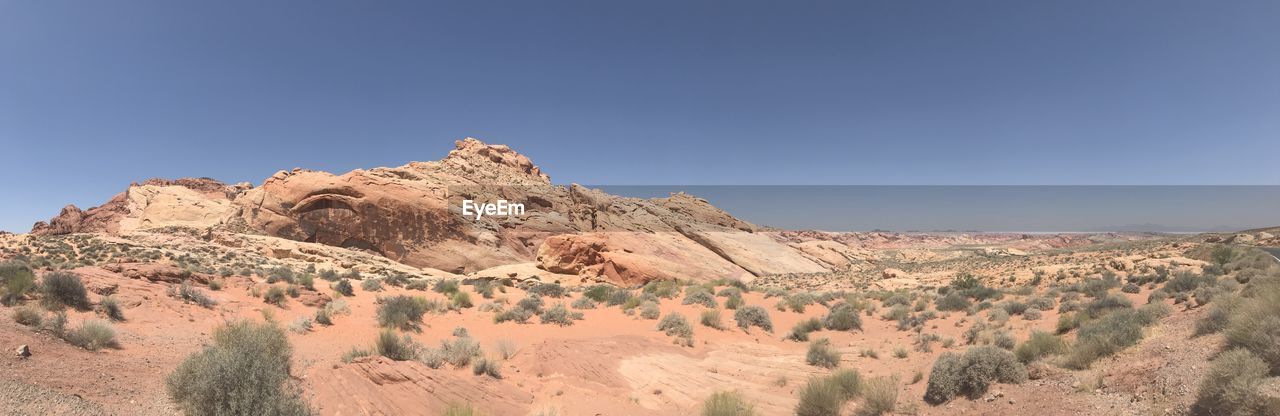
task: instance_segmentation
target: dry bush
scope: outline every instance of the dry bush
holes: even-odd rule
[[[806,355],[806,363],[810,365],[827,368],[834,368],[840,366],[840,354],[831,347],[830,339],[824,338],[820,338],[810,343]]]
[[[704,401],[701,414],[704,416],[753,416],[757,414],[755,411],[754,406],[745,400],[741,393],[735,391],[715,392]]]
[[[965,395],[971,398],[979,397],[986,392],[992,382],[1009,383],[1020,383],[1027,378],[1026,368],[1016,358],[1012,353],[992,346],[979,346],[971,348],[962,355],[947,352],[941,355],[935,363],[930,375],[925,396],[927,402],[935,405],[943,403],[958,395]]]
[[[283,331],[272,323],[255,324],[245,321],[226,323],[214,331],[214,343],[187,358],[167,377],[166,384],[168,395],[184,413],[193,415],[238,414],[306,415],[313,412],[301,396],[301,390],[290,377],[290,358],[292,350]]]
[[[751,305],[742,307],[736,310],[734,316],[736,322],[739,328],[746,330],[753,326],[758,327],[768,332],[772,332],[773,326],[767,311],[759,306]]]

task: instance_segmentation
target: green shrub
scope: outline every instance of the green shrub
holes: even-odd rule
[[[893,412],[896,407],[898,392],[896,377],[877,377],[868,380],[863,383],[861,390],[864,402],[857,412],[858,416],[877,416]]]
[[[458,291],[460,287],[458,281],[453,279],[443,279],[436,282],[431,289],[435,292],[450,295]]]
[[[793,328],[786,338],[794,341],[805,342],[809,341],[809,334],[814,331],[820,331],[823,327],[823,323],[816,318],[810,318],[810,319],[799,321]]]
[[[745,302],[741,295],[731,295],[726,299],[724,304],[724,308],[730,310],[736,310],[745,305]]]
[[[168,395],[184,413],[192,415],[239,414],[305,415],[313,413],[301,396],[301,390],[290,377],[290,358],[292,350],[282,329],[270,323],[256,324],[245,321],[226,323],[214,331],[214,344],[188,357],[167,377],[166,384]]]
[[[1193,409],[1199,414],[1221,415],[1258,415],[1273,414],[1280,409],[1280,404],[1274,402],[1269,404],[1267,398],[1260,393],[1259,388],[1269,371],[1269,365],[1246,349],[1233,349],[1222,354],[1212,362],[1208,371],[1201,383]]]
[[[644,301],[640,306],[640,317],[646,319],[658,319],[660,315],[660,308],[657,302],[651,301]]]
[[[332,325],[332,312],[325,308],[318,308],[315,313],[314,317],[314,321],[322,325]]]
[[[830,339],[825,338],[820,338],[810,343],[806,355],[806,363],[810,365],[826,368],[834,368],[839,366],[840,362],[840,354],[831,347]]]
[[[752,404],[748,403],[740,393],[735,391],[715,392],[704,401],[702,409],[702,416],[753,416],[757,414]]]
[[[976,398],[986,393],[991,382],[1010,383],[1020,383],[1028,378],[1026,369],[1012,353],[992,346],[979,346],[971,348],[962,355],[948,352],[939,356],[932,369],[924,398],[928,403],[937,405],[950,400],[958,395],[965,395],[971,398]]]
[[[373,352],[378,355],[394,360],[399,361],[411,360],[415,358],[420,350],[420,346],[407,335],[400,337],[391,329],[383,329],[375,340],[375,344]]]
[[[64,272],[52,272],[44,276],[39,287],[43,300],[47,306],[52,308],[69,307],[79,310],[89,310],[90,304],[86,290],[80,277],[74,273]]]
[[[969,299],[958,292],[952,291],[940,297],[935,300],[935,308],[939,311],[963,311],[968,309],[972,305]]]
[[[1055,300],[1051,297],[1045,296],[1031,299],[1027,303],[1030,308],[1032,308],[1043,311],[1049,311],[1055,309]]]
[[[714,296],[709,291],[690,291],[682,301],[682,305],[689,305],[694,304],[701,305],[708,308],[716,308],[718,304]]]
[[[531,294],[517,302],[516,307],[522,309],[535,313],[541,312],[544,306],[544,302],[541,297],[535,294]]]
[[[1233,310],[1228,324],[1224,332],[1226,336],[1226,348],[1245,348],[1269,364],[1271,375],[1280,375],[1280,289],[1272,288],[1255,292],[1255,296]]]
[[[560,326],[568,326],[573,325],[573,321],[583,319],[583,313],[568,310],[563,303],[557,303],[556,305],[543,311],[539,316],[541,323],[546,324],[554,324]]]
[[[450,301],[452,307],[456,309],[463,309],[470,308],[474,306],[468,293],[463,291],[459,290],[452,295]]]
[[[31,268],[25,263],[17,261],[9,261],[5,262],[0,262],[0,303],[7,306],[15,304],[19,301],[30,291],[35,287],[35,277]]]
[[[287,297],[286,288],[279,286],[271,286],[263,295],[264,302],[281,307],[287,302]]]
[[[642,289],[643,292],[649,294],[662,298],[666,298],[670,299],[675,297],[680,291],[679,282],[672,280],[655,280],[647,283]]]
[[[301,275],[297,280],[300,286],[308,290],[315,290],[314,285],[314,279],[313,275],[307,273]],[[210,286],[212,290],[212,281]]]
[[[797,416],[839,416],[842,405],[847,401],[839,386],[828,379],[815,377],[810,379],[800,390],[800,399],[795,411]]]
[[[658,331],[663,331],[666,335],[678,338],[688,339],[691,344],[693,334],[693,330],[691,326],[683,315],[677,312],[672,312],[661,319],[657,327]]]
[[[123,309],[120,305],[117,299],[113,296],[106,296],[101,299],[98,307],[100,312],[113,321],[124,321],[125,317],[123,313]]]
[[[827,329],[835,331],[843,331],[862,330],[862,325],[861,318],[856,309],[850,304],[846,302],[842,302],[834,305],[823,320],[823,324]]]
[[[1073,369],[1086,369],[1097,359],[1114,354],[1127,347],[1135,344],[1142,339],[1144,327],[1154,324],[1161,317],[1168,314],[1167,306],[1163,304],[1151,304],[1137,310],[1121,310],[1113,312],[1099,319],[1085,323],[1080,327],[1075,343],[1063,365]]]
[[[13,312],[13,317],[14,321],[22,325],[36,327],[40,326],[43,321],[44,317],[43,313],[38,309],[28,306],[17,307]]]
[[[441,341],[441,346],[439,351],[444,361],[452,365],[456,368],[462,368],[470,364],[473,359],[480,356],[481,352],[480,345],[469,337],[456,337],[453,342]]]
[[[1122,309],[1131,309],[1134,305],[1126,298],[1119,295],[1110,295],[1112,296],[1101,297],[1085,305],[1084,310],[1090,317],[1096,318],[1100,317],[1113,310]]]
[[[86,320],[77,328],[63,334],[63,338],[72,344],[92,351],[107,347],[113,348],[118,347],[115,331],[108,322],[97,320]]]
[[[207,308],[211,308],[217,303],[215,301],[199,289],[184,281],[177,286],[170,286],[166,289],[167,295],[181,300],[185,303],[190,303]]]
[[[382,298],[376,314],[379,325],[386,328],[398,328],[404,330],[416,330],[419,326],[422,317],[426,312],[426,299],[400,295]]]
[[[629,302],[629,301],[635,297],[631,291],[623,290],[615,290],[610,294],[606,304],[609,306],[614,306],[623,305]],[[628,309],[624,307],[623,309]]]
[[[383,286],[380,279],[374,278],[368,278],[361,282],[360,286],[363,291],[372,292],[376,292],[384,290]]]
[[[571,303],[571,307],[575,309],[595,309],[597,306],[596,301],[589,297],[584,296],[577,299]]]
[[[1201,335],[1219,332],[1226,328],[1230,321],[1234,310],[1245,302],[1239,297],[1234,295],[1220,297],[1203,317],[1196,322],[1195,335]]]
[[[512,321],[523,324],[528,322],[529,319],[535,314],[534,312],[520,307],[514,308],[502,311],[494,315],[494,322],[497,323]]]
[[[217,291],[221,290],[224,284],[222,281],[216,280],[210,280],[208,284],[208,288],[213,291]]]
[[[473,374],[478,375],[487,375],[495,379],[501,379],[501,362],[481,356],[474,360],[473,365]]]
[[[754,305],[742,307],[736,310],[734,316],[736,322],[739,328],[746,330],[753,326],[758,327],[768,332],[772,332],[773,326],[767,311],[762,307]]]
[[[561,285],[554,283],[538,283],[527,290],[528,293],[545,297],[558,298],[566,296],[567,292]]]
[[[334,291],[344,296],[354,296],[354,290],[351,284],[349,279],[344,278],[339,280],[331,286]]]
[[[271,284],[282,281],[286,283],[294,283],[295,279],[294,273],[292,269],[285,267],[277,267],[277,268],[270,270],[267,275],[267,283]]]
[[[1067,346],[1065,342],[1059,337],[1049,333],[1040,331],[1032,331],[1030,338],[1017,347],[1014,352],[1019,361],[1025,363],[1029,363],[1047,355],[1055,354],[1059,354],[1065,351]]]
[[[601,303],[607,302],[612,296],[616,290],[612,285],[604,284],[596,284],[583,291],[583,297]]]
[[[721,318],[721,312],[717,309],[709,309],[701,312],[700,323],[705,326],[719,330],[724,330],[725,328]]]

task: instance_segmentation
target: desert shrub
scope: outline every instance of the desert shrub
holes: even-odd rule
[[[727,287],[717,292],[717,296],[726,297],[741,296],[745,289],[741,289],[737,287]]]
[[[948,352],[939,356],[932,369],[924,398],[928,403],[937,405],[950,400],[957,395],[965,395],[971,398],[976,398],[986,393],[991,382],[1010,383],[1020,383],[1028,378],[1026,369],[1012,353],[992,346],[979,346],[971,348],[962,355]]]
[[[99,311],[113,321],[124,321],[125,317],[123,313],[123,309],[118,300],[113,296],[106,296],[101,299],[98,306]]]
[[[285,267],[277,267],[267,272],[267,283],[270,284],[282,281],[286,283],[294,283],[295,279],[294,271],[292,269]]]
[[[908,357],[909,353],[905,348],[901,347],[895,347],[893,351],[893,355],[895,358],[904,359]]]
[[[289,325],[288,329],[292,332],[300,334],[304,334],[308,332],[312,329],[314,321],[312,317],[307,316],[298,317],[294,322]]]
[[[745,302],[741,295],[731,295],[725,300],[724,305],[725,309],[736,310],[743,306]]]
[[[1260,393],[1259,386],[1267,376],[1269,369],[1268,364],[1246,349],[1233,349],[1222,354],[1212,362],[1208,371],[1201,383],[1194,407],[1197,414],[1248,415],[1258,415],[1271,414],[1280,409],[1280,404],[1267,402],[1267,398]]]
[[[528,321],[536,312],[519,307],[501,311],[494,315],[494,322],[497,323],[512,321],[523,324],[528,322]]]
[[[1059,337],[1049,333],[1040,331],[1032,331],[1030,338],[1028,340],[1017,346],[1014,352],[1019,361],[1023,363],[1029,363],[1047,355],[1056,354],[1060,354],[1066,350],[1067,344]]]
[[[1125,293],[1135,294],[1140,292],[1141,288],[1136,284],[1132,283],[1128,283],[1121,288],[1121,291]]]
[[[700,319],[700,323],[705,326],[719,330],[724,330],[725,328],[721,318],[721,312],[717,309],[709,309],[701,312]]]
[[[214,291],[218,291],[222,289],[224,285],[225,284],[221,281],[217,280],[210,280],[207,286],[210,290]]]
[[[1247,349],[1268,364],[1272,375],[1280,374],[1280,285],[1273,284],[1257,288],[1252,292],[1254,296],[1231,312],[1231,317],[1225,330],[1227,348],[1240,348]]]
[[[1008,321],[1009,317],[1009,313],[1002,309],[993,309],[987,312],[988,321],[994,323],[998,325],[1004,325]]]
[[[32,269],[25,263],[17,261],[9,261],[5,262],[0,262],[0,303],[7,306],[15,304],[19,301],[30,291],[35,287],[35,278]]]
[[[693,330],[691,326],[683,315],[677,312],[672,312],[661,319],[657,327],[658,331],[662,331],[669,336],[676,337],[678,342],[684,340],[683,344],[692,346],[692,342]]]
[[[1028,305],[1022,302],[1012,300],[1001,302],[1000,307],[1009,315],[1020,315],[1028,309]]]
[[[344,296],[354,296],[354,290],[351,284],[349,279],[342,278],[344,279],[339,280],[331,286],[334,291]]]
[[[308,290],[314,290],[314,276],[308,273],[305,273],[298,277],[297,281],[300,286]]]
[[[898,393],[897,382],[896,377],[876,377],[863,382],[861,388],[861,393],[864,398],[864,402],[857,412],[858,416],[877,416],[893,412],[896,406]]]
[[[387,328],[398,328],[404,330],[413,330],[417,329],[422,317],[426,312],[425,299],[400,295],[380,299],[381,301],[377,308],[376,317],[380,326]]]
[[[441,341],[441,346],[439,351],[444,361],[452,365],[457,368],[462,368],[470,364],[472,359],[479,356],[481,352],[479,344],[468,337],[456,337],[453,342]]]
[[[283,330],[271,323],[256,324],[245,321],[226,323],[214,331],[214,343],[191,355],[168,376],[166,383],[168,395],[184,413],[193,415],[238,414],[302,415],[313,413],[301,396],[301,391],[289,376],[291,350]]]
[[[1122,309],[1130,309],[1134,306],[1127,298],[1117,295],[1100,297],[1090,302],[1084,306],[1084,310],[1090,317],[1097,318],[1113,310]]]
[[[786,338],[792,340],[802,342],[808,342],[810,332],[822,330],[823,326],[822,322],[815,318],[810,318],[810,319],[799,321],[793,328]]]
[[[38,309],[28,306],[17,307],[13,312],[13,317],[14,321],[22,325],[36,327],[40,326],[44,319],[43,313]]]
[[[372,292],[376,292],[384,290],[384,288],[381,282],[381,279],[375,278],[368,278],[361,282],[360,286],[363,291]]]
[[[60,310],[55,312],[50,316],[43,320],[42,328],[58,337],[63,337],[67,332],[66,327],[68,320],[65,311]]]
[[[77,328],[63,334],[62,337],[71,344],[90,350],[97,350],[106,347],[117,347],[116,333],[108,322],[97,320],[86,320]]]
[[[658,303],[651,301],[644,301],[640,306],[640,317],[646,319],[658,319],[660,315],[660,309]]]
[[[808,305],[812,305],[815,301],[814,297],[808,293],[797,293],[786,296],[778,302],[780,312],[788,309],[797,313],[804,313]]]
[[[169,286],[166,290],[168,296],[176,298],[186,303],[190,303],[198,305],[202,307],[209,308],[213,307],[216,303],[213,299],[207,296],[204,292],[185,281],[177,286]]]
[[[825,338],[820,338],[810,343],[806,355],[806,363],[810,365],[826,368],[834,368],[839,366],[840,362],[840,354],[831,347],[830,339]]]
[[[43,300],[48,308],[70,307],[79,310],[88,310],[90,305],[86,290],[80,277],[74,273],[64,272],[52,272],[44,276],[39,287]]]
[[[325,308],[318,308],[315,313],[314,317],[314,321],[322,325],[332,325],[332,313],[329,309]]]
[[[509,359],[515,355],[518,349],[514,341],[506,339],[500,339],[495,344],[495,348],[503,360]]]
[[[1028,306],[1037,310],[1046,311],[1053,310],[1055,306],[1055,300],[1051,297],[1045,296],[1031,299],[1027,302]]]
[[[1234,310],[1240,306],[1243,302],[1241,298],[1234,295],[1220,297],[1217,302],[1216,300],[1205,316],[1196,322],[1195,335],[1201,335],[1220,332],[1228,325]]]
[[[694,304],[701,305],[708,308],[716,308],[718,304],[714,296],[709,291],[690,291],[682,301],[682,305],[689,305]]]
[[[376,338],[373,352],[378,355],[397,361],[402,361],[414,359],[417,355],[421,347],[407,335],[401,337],[396,334],[394,330],[388,329],[381,330]]]
[[[1122,310],[1113,312],[1099,319],[1084,323],[1079,328],[1076,341],[1063,366],[1074,369],[1086,369],[1097,359],[1114,354],[1127,347],[1135,344],[1142,339],[1144,327],[1154,324],[1158,319],[1168,313],[1168,307],[1163,304],[1151,304],[1139,309]]]
[[[757,414],[752,404],[748,403],[740,393],[735,391],[715,392],[704,401],[701,414],[703,416],[753,416]]]
[[[643,286],[642,290],[644,293],[651,294],[658,297],[671,299],[675,297],[680,291],[679,283],[673,280],[655,280],[649,282]]]
[[[473,406],[469,403],[449,403],[442,416],[475,416],[476,414]]]
[[[473,363],[473,374],[478,375],[486,375],[495,379],[501,379],[501,363],[496,360],[481,356],[475,359]]]
[[[856,309],[850,304],[846,302],[842,302],[834,305],[829,311],[823,320],[823,324],[828,330],[841,331],[862,330],[862,324],[861,319]]]
[[[463,309],[470,308],[474,306],[468,293],[463,291],[457,291],[451,296],[450,301],[451,306],[455,309]]]
[[[553,324],[561,326],[568,326],[573,325],[573,321],[583,319],[583,315],[581,312],[571,311],[566,308],[563,303],[557,303],[556,305],[543,311],[539,316],[541,323],[546,324]]]
[[[604,284],[596,284],[583,291],[583,297],[594,301],[603,303],[609,300],[616,290],[612,285]]]
[[[951,291],[945,295],[940,297],[935,300],[935,308],[940,311],[961,311],[966,310],[972,305],[969,299],[963,295],[955,291]]]
[[[538,283],[527,290],[528,293],[535,294],[545,297],[558,298],[566,296],[566,291],[561,285],[554,283]]]
[[[1028,309],[1022,314],[1024,319],[1030,321],[1034,320],[1038,320],[1042,318],[1042,312],[1038,309]]]
[[[571,303],[571,307],[575,309],[595,309],[597,306],[596,302],[590,297],[583,296],[577,299]]]
[[[271,286],[263,295],[264,302],[282,307],[287,302],[287,296],[286,289],[280,286]]]
[[[459,281],[452,279],[441,279],[434,284],[432,288],[434,292],[450,295],[460,290]]]
[[[1188,272],[1182,272],[1171,278],[1162,286],[1161,290],[1168,293],[1183,293],[1192,291],[1202,286],[1212,286],[1216,281],[1215,277],[1204,275],[1200,275]]]
[[[902,320],[908,317],[910,313],[909,308],[903,305],[898,305],[888,310],[883,314],[881,316],[882,319],[891,321],[896,320]]]
[[[800,399],[795,410],[797,416],[828,416],[839,415],[844,403],[858,396],[863,388],[860,377],[855,370],[842,370],[834,373],[829,377],[812,377],[800,390]]]
[[[747,331],[752,326],[758,327],[768,332],[772,332],[773,326],[767,311],[763,307],[752,305],[742,307],[736,310],[734,316],[736,322],[739,328]]]
[[[424,291],[428,290],[430,286],[430,282],[426,279],[411,279],[404,285],[405,289],[409,290]]]
[[[536,313],[541,312],[545,303],[539,295],[531,294],[517,302],[516,307],[525,310]]]
[[[606,301],[607,306],[615,306],[622,305],[626,303],[631,300],[634,296],[632,292],[627,290],[614,290],[609,296],[607,302]]]

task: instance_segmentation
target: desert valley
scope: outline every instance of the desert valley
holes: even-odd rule
[[[0,234],[0,338],[7,353],[0,363],[0,414],[101,414],[548,415],[1009,415],[1279,415],[1280,409],[1280,262],[1272,254],[1280,242],[1277,228],[1213,234],[1106,233],[838,232],[776,229],[749,223],[692,194],[637,200],[577,185],[555,186],[541,168],[511,148],[465,138],[442,160],[334,174],[302,169],[281,171],[259,184],[226,184],[210,179],[156,179],[134,184],[99,207],[70,207],[25,234]],[[468,217],[458,211],[462,199],[524,201],[524,215]]]

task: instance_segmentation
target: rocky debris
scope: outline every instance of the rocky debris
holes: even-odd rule
[[[308,307],[322,308],[332,300],[329,295],[313,290],[301,290],[297,299],[298,302]]]
[[[213,279],[212,275],[191,272],[167,263],[114,263],[101,266],[105,270],[119,274],[132,279],[145,279],[152,282],[179,283],[188,280],[202,284],[206,284]]]
[[[625,284],[635,284],[657,279],[681,279],[697,281],[707,281],[719,278],[734,278],[750,281],[753,277],[749,272],[702,246],[676,233],[647,233],[608,232],[600,233],[561,235],[548,238],[540,248],[537,257],[540,267],[547,271],[602,279]]]
[[[29,346],[24,344],[19,346],[15,351],[16,355],[19,359],[25,359],[29,358],[32,354],[30,350]]]

